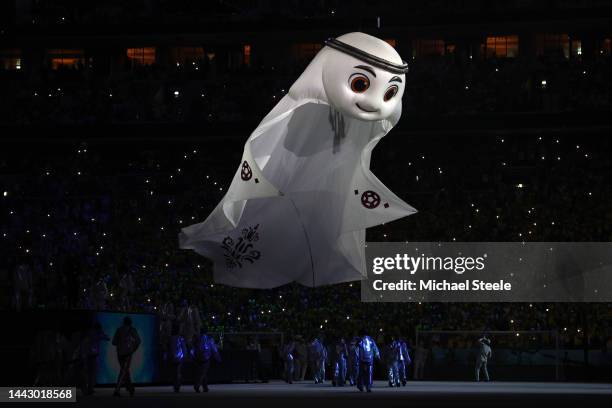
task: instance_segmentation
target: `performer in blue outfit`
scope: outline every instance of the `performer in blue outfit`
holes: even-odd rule
[[[332,386],[344,386],[346,382],[347,366],[348,348],[344,338],[340,337],[333,347],[333,356],[334,366],[333,364],[334,371],[334,375],[332,381]]]
[[[325,380],[325,366],[327,359],[327,351],[325,347],[320,339],[320,336],[314,338],[310,345],[309,352],[310,359],[311,365],[311,369],[313,373],[313,377],[315,384],[323,383]]]
[[[387,336],[383,354],[384,356],[387,372],[389,388],[394,386],[399,387],[400,383],[399,372],[400,350],[400,343],[392,336]]]
[[[406,386],[407,380],[408,366],[412,363],[411,358],[409,353],[410,351],[407,341],[403,338],[401,338],[397,341],[399,341],[400,348],[398,369],[399,375],[400,380],[403,386]]]
[[[361,339],[358,344],[357,349],[359,365],[359,373],[357,385],[358,389],[363,392],[364,386],[367,392],[371,392],[371,389],[373,381],[373,365],[375,359],[380,359],[380,353],[378,348],[373,339],[366,334],[365,330],[361,334]]]
[[[213,337],[208,335],[206,327],[202,327],[200,336],[197,340],[193,352],[198,370],[194,385],[195,392],[200,392],[200,387],[202,387],[204,392],[209,392],[208,383],[208,370],[210,366],[211,359],[213,358],[218,362],[222,361],[216,344]]]
[[[173,376],[173,384],[174,392],[179,392],[182,382],[182,366],[188,355],[187,345],[184,337],[179,332],[179,324],[175,322],[172,328],[172,334],[169,341],[169,356],[171,360]]]
[[[354,336],[352,339],[348,348],[349,349],[348,360],[348,372],[349,382],[351,386],[357,385],[358,376],[359,372],[359,368],[358,345],[361,339],[357,336]]]
[[[286,383],[292,384],[294,371],[294,364],[296,348],[295,342],[292,340],[285,345],[283,349],[284,371],[284,375]]]

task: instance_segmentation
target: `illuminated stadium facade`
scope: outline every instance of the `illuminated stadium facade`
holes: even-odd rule
[[[326,2],[316,7],[309,7],[308,2],[300,3],[297,9],[280,7],[276,9],[264,2],[234,2],[232,7],[219,4],[209,10],[203,7],[189,14],[180,12],[180,4],[175,5],[173,15],[170,4],[143,1],[144,11],[131,17],[113,17],[112,2],[98,2],[98,6],[84,6],[77,12],[70,9],[71,2],[31,2],[4,2],[4,20],[0,40],[0,67],[7,71],[34,72],[43,67],[54,70],[82,65],[93,67],[96,72],[109,73],[130,66],[157,64],[171,66],[210,64],[219,73],[244,69],[273,68],[282,69],[283,65],[305,63],[320,49],[325,39],[332,35],[357,28],[374,33],[396,47],[400,53],[413,59],[447,56],[462,61],[487,58],[526,58],[549,57],[573,61],[588,61],[599,55],[611,55],[610,7],[607,2],[564,2],[562,6],[545,5],[538,1],[518,2],[504,2],[503,6],[491,6],[487,1],[441,2],[428,6],[426,2],[416,5],[393,2],[383,3],[362,1],[349,4]]]

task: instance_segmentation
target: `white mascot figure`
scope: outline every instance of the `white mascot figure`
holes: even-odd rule
[[[241,162],[225,196],[205,221],[182,229],[179,238],[181,248],[192,250],[213,260],[215,282],[232,286],[254,288],[272,288],[295,281],[307,286],[318,286],[364,279],[366,275],[365,258],[365,229],[415,213],[415,209],[404,202],[383,185],[369,169],[372,150],[400,119],[407,65],[388,43],[367,34],[354,32],[329,40],[282,99],[262,121],[246,142]]]

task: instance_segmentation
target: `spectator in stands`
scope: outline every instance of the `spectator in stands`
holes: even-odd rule
[[[135,287],[133,279],[131,274],[128,270],[121,277],[119,284],[119,290],[118,294],[120,303],[118,308],[123,311],[130,311],[131,305],[130,299],[133,295],[135,291]]]
[[[31,308],[33,303],[32,270],[26,257],[21,257],[20,262],[13,268],[13,297],[12,301],[14,306],[15,311],[19,311],[24,308]]]
[[[106,310],[107,306],[108,290],[106,283],[103,276],[99,275],[96,280],[94,285],[91,290],[91,293],[93,297],[93,306],[94,310]]]
[[[160,307],[159,312],[159,318],[160,324],[159,333],[159,337],[161,348],[162,355],[164,360],[168,359],[169,354],[169,350],[168,346],[170,343],[170,338],[172,334],[173,330],[175,326],[180,326],[176,319],[174,312],[174,307],[172,303],[166,302]]]
[[[194,305],[189,303],[184,299],[182,307],[179,311],[177,318],[181,326],[181,334],[190,342],[197,334],[201,332],[202,322],[198,308]]]

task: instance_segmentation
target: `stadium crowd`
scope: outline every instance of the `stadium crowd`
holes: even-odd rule
[[[272,66],[254,65],[250,67],[240,66],[233,69],[218,69],[216,61],[204,58],[173,66],[156,64],[140,66],[129,63],[122,69],[116,69],[110,74],[96,69],[96,64],[84,61],[76,66],[42,70],[33,76],[25,76],[20,72],[0,72],[4,85],[0,91],[0,124],[44,124],[199,123],[251,123],[259,121],[287,91],[305,65],[297,63]],[[411,61],[404,96],[404,115],[412,117],[453,117],[491,113],[557,113],[610,112],[612,89],[607,74],[612,67],[612,58],[604,55],[587,62],[552,56],[530,59],[523,58],[466,60],[452,54],[436,58],[418,58]]]
[[[10,137],[45,128],[41,145],[31,150],[27,140],[10,143],[0,153],[0,252],[7,261],[2,267],[2,305],[14,309],[86,309],[154,312],[170,327],[184,309],[211,327],[226,331],[272,331],[309,336],[320,330],[352,335],[365,325],[371,333],[385,333],[394,328],[411,337],[416,329],[477,330],[560,330],[567,347],[606,346],[612,323],[610,304],[475,303],[379,304],[361,302],[358,282],[313,289],[292,284],[272,290],[249,290],[214,285],[210,262],[190,252],[177,250],[179,228],[204,220],[221,199],[238,165],[243,141],[254,126],[285,94],[307,63],[283,57],[283,64],[261,65],[255,57],[251,63],[226,67],[214,55],[176,64],[140,65],[126,57],[124,66],[105,67],[95,56],[83,58],[73,66],[22,68],[0,72],[0,124]],[[420,211],[415,215],[368,231],[368,241],[611,241],[612,191],[605,175],[611,173],[610,140],[602,133],[587,133],[586,125],[578,130],[515,132],[505,128],[472,135],[464,131],[448,136],[411,129],[412,120],[452,123],[457,120],[476,122],[486,114],[529,115],[556,114],[558,118],[584,114],[608,116],[612,105],[611,59],[609,49],[588,57],[549,55],[532,58],[476,58],[450,53],[439,57],[405,56],[411,69],[406,76],[402,122],[374,151],[372,170],[394,191]],[[147,24],[201,24],[200,16],[209,24],[252,20],[261,24],[263,16],[279,12],[292,25],[298,17],[310,25],[318,19],[331,19],[354,8],[331,2],[291,2],[301,7],[299,13],[258,1],[259,9],[250,15],[223,1],[200,6],[190,1],[135,2],[129,5],[110,0],[94,5],[52,7],[50,2],[35,2],[13,28],[33,32],[103,26],[111,22],[129,32],[129,26],[147,29]],[[87,139],[86,131],[107,126],[117,140],[125,132],[143,132],[120,142],[73,142]],[[158,125],[169,133],[164,141],[136,141]],[[192,133],[193,142],[170,142],[175,125]],[[450,2],[446,11],[477,11],[481,6]],[[440,4],[405,6],[426,9],[438,16]],[[51,140],[51,125],[58,125],[58,141]]]
[[[611,304],[477,303],[378,304],[360,302],[359,282],[312,289],[293,284],[270,290],[248,290],[213,284],[210,262],[194,253],[177,249],[177,234],[182,227],[203,220],[223,196],[237,166],[243,138],[230,138],[220,141],[139,144],[127,141],[118,146],[107,143],[48,143],[41,149],[29,150],[19,143],[3,151],[0,160],[0,206],[2,213],[0,227],[3,257],[8,260],[3,269],[3,304],[12,308],[120,310],[154,312],[171,321],[183,308],[219,331],[274,331],[308,336],[317,331],[352,334],[365,324],[373,334],[396,329],[411,337],[416,329],[477,330],[561,330],[566,347],[597,347],[606,347],[611,321]],[[505,136],[488,135],[455,137],[390,134],[374,153],[373,171],[420,212],[403,220],[368,230],[369,241],[611,241],[609,203],[612,199],[612,191],[605,175],[610,173],[609,142],[604,135],[553,134]]]

